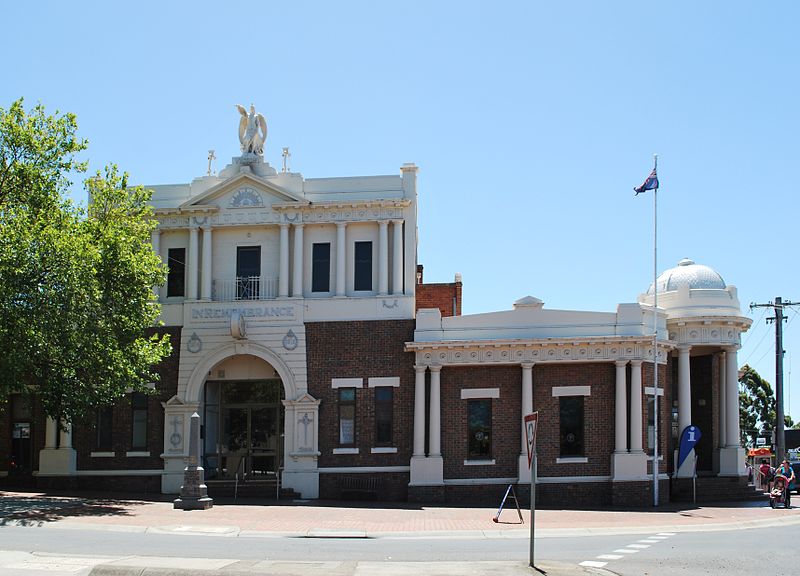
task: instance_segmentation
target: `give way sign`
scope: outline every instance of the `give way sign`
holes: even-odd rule
[[[538,420],[538,411],[524,416],[524,421],[527,443],[527,448],[528,464],[530,469],[532,458],[535,451],[536,443],[536,431]]]

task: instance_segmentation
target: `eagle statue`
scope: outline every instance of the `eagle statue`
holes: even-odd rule
[[[236,107],[241,115],[239,127],[239,137],[241,145],[241,149],[244,154],[250,154],[263,155],[263,146],[267,136],[267,127],[266,120],[262,114],[256,113],[253,105],[251,104],[249,113],[242,105],[237,104]]]

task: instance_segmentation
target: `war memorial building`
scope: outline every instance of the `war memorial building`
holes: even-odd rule
[[[744,452],[739,443],[737,349],[751,321],[742,315],[736,290],[711,268],[685,259],[658,277],[658,310],[653,309],[654,286],[611,312],[548,309],[541,300],[527,295],[498,312],[461,316],[461,282],[427,285],[417,261],[417,166],[403,163],[396,175],[314,178],[272,167],[262,158],[267,123],[252,109],[241,109],[240,154],[221,170],[182,184],[153,186],[152,203],[158,223],[151,242],[169,270],[166,284],[156,288],[163,325],[154,329],[170,334],[174,352],[161,365],[154,395],[134,393],[98,413],[95,421],[60,428],[40,414],[34,398],[15,394],[0,421],[0,485],[179,493],[186,463],[190,415],[201,416],[202,463],[210,492],[229,490],[231,481],[249,495],[295,494],[303,498],[344,498],[450,502],[499,499],[508,484],[517,484],[522,494],[530,481],[522,417],[535,410],[539,413],[537,498],[545,505],[649,505],[653,498],[653,449],[658,441],[659,499],[678,498],[693,470],[694,458],[675,470],[678,431],[693,423],[704,432],[695,450],[698,474],[722,498],[745,488]],[[654,434],[654,397],[658,396],[658,439]],[[657,348],[653,348],[653,314],[658,328]],[[653,384],[654,362],[658,362],[658,387]]]

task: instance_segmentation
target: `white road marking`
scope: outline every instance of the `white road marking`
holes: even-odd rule
[[[603,567],[608,563],[606,562],[588,561],[584,561],[580,563],[581,566],[592,567],[601,568]]]
[[[626,548],[622,548],[624,549],[618,549],[613,551],[617,553],[628,554],[633,554],[639,552],[639,550],[634,550]]]
[[[617,554],[603,554],[597,556],[598,559],[611,560],[616,560],[624,557],[623,555]]]
[[[658,540],[650,538],[646,539],[639,540],[636,542],[643,543],[652,544],[657,543],[660,541]]]
[[[663,533],[659,533],[656,535],[661,536],[674,536],[677,534],[675,533],[669,533],[665,532]]]
[[[629,548],[638,549],[645,549],[650,547],[652,545],[646,544],[632,544],[628,545]]]

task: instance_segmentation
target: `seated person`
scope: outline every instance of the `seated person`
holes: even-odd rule
[[[795,476],[794,471],[788,461],[789,460],[783,460],[781,466],[776,469],[775,474],[776,483],[779,476],[785,478],[786,486],[786,504],[787,508],[790,507],[790,497],[791,493],[795,488]]]

